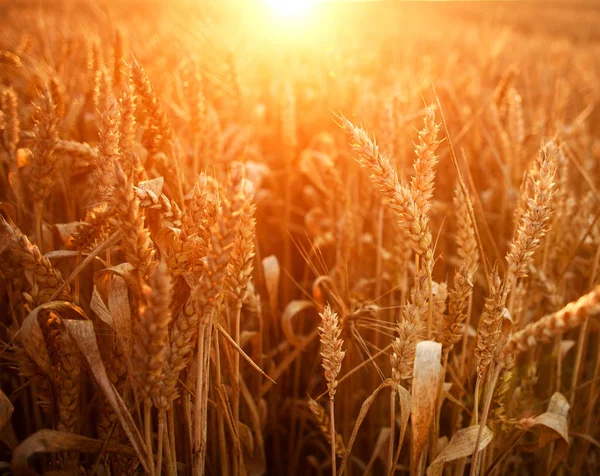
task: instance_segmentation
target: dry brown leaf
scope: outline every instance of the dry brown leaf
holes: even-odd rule
[[[280,266],[277,258],[274,254],[263,259],[262,262],[265,284],[267,290],[270,307],[272,311],[277,310],[278,301],[280,274]]]
[[[422,341],[417,344],[414,365],[412,395],[412,412],[411,421],[412,437],[411,470],[415,474],[425,446],[435,413],[437,398],[437,390],[441,369],[441,344],[433,341]]]
[[[56,251],[51,251],[45,254],[46,257],[52,260],[62,259],[67,258],[75,258],[79,255],[87,257],[90,256],[90,253],[82,253],[76,250],[54,250]],[[102,266],[107,266],[106,262],[98,256],[93,256],[92,259],[98,260]]]
[[[43,332],[38,321],[38,316],[43,305],[36,308],[27,316],[22,325],[20,331],[24,348],[40,369],[44,374],[52,378],[54,372],[52,367],[52,363],[44,338]]]
[[[412,398],[410,392],[406,389],[400,385],[397,385],[397,393],[399,398],[400,412],[398,416],[400,429],[400,435],[398,445],[398,451],[400,451],[404,438],[408,424],[409,419],[411,411],[412,402]]]
[[[128,364],[128,366],[131,370],[132,340],[131,311],[128,294],[128,288],[125,280],[118,276],[115,276],[112,281],[108,302],[108,306],[112,319],[116,335],[122,345]]]
[[[51,359],[45,342],[43,332],[40,326],[38,319],[48,312],[54,312],[64,317],[68,315],[83,319],[88,319],[84,311],[73,303],[61,301],[50,301],[39,306],[31,311],[23,323],[20,330],[25,350],[30,356],[42,371],[46,375],[53,379],[54,371]]]
[[[55,251],[50,251],[45,254],[46,257],[52,260],[60,259],[65,258],[71,258],[76,257],[79,253],[78,251],[74,250],[53,250]]]
[[[1,389],[0,391],[0,429],[1,431],[8,422],[9,422],[14,411],[14,408],[11,401],[5,394]]]
[[[432,458],[437,458],[448,445],[449,441],[448,437],[446,436],[437,439],[435,450],[433,454]]]
[[[559,392],[555,392],[551,398],[547,408],[547,411],[533,418],[528,418],[520,421],[520,426],[524,428],[532,428],[538,426],[543,426],[540,430],[540,438],[537,447],[542,448],[548,443],[560,437],[568,444],[569,442],[568,416],[570,406],[566,397]]]
[[[114,328],[112,316],[109,310],[101,296],[96,286],[94,286],[91,300],[90,305],[91,310],[104,322],[112,328]]]
[[[314,305],[312,301],[304,300],[292,300],[286,307],[281,318],[282,330],[287,340],[292,346],[297,347],[301,346],[307,337],[300,337],[294,332],[292,322],[295,316],[307,309],[314,308]]]
[[[131,264],[127,263],[122,263],[118,265],[98,271],[95,275],[95,282],[101,295],[106,296],[109,294],[109,290],[112,277],[117,276],[125,280],[125,282],[129,285],[130,289],[134,289],[138,284],[138,280],[135,274],[135,270]]]
[[[103,441],[89,438],[75,434],[50,430],[40,430],[26,439],[14,450],[12,460],[12,470],[13,474],[24,475],[33,475],[38,474],[28,465],[28,460],[35,455],[39,453],[54,453],[66,451],[74,451],[84,453],[97,453],[103,450],[112,453],[118,453],[126,456],[133,457],[137,455],[132,448],[114,443],[110,442],[107,444]]]
[[[92,376],[99,387],[114,410],[140,461],[145,470],[148,471],[149,465],[149,460],[146,447],[133,419],[121,397],[116,391],[110,381],[103,363],[97,344],[95,332],[91,321],[81,321],[69,320],[64,323],[67,329],[89,366]]]
[[[447,445],[431,464],[427,469],[427,476],[441,476],[443,471],[444,463],[463,458],[473,454],[478,436],[479,432],[479,425],[474,425],[469,427],[461,429],[455,433],[450,441]],[[482,430],[479,445],[479,451],[483,450],[493,440],[493,433],[486,425]]]
[[[0,389],[0,441],[4,443],[9,449],[13,450],[17,447],[19,443],[13,428],[11,420],[10,420],[14,410],[12,403],[8,397]]]
[[[337,300],[335,292],[331,292],[332,287],[335,288],[335,285],[331,281],[331,277],[327,275],[321,275],[314,280],[312,284],[312,296],[315,302],[315,306],[318,312],[323,312],[325,304],[325,300],[329,299],[333,302]]]
[[[76,231],[79,222],[75,221],[74,222],[64,223],[59,223],[54,225],[54,227],[57,231],[59,235],[64,246],[70,246],[74,232]]]
[[[116,244],[120,239],[120,233],[117,231],[87,255],[85,259],[78,265],[76,267],[69,276],[57,289],[51,297],[50,300],[55,299],[62,291],[67,286],[72,282],[79,273],[105,250]]]

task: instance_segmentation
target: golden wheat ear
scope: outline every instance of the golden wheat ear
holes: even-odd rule
[[[345,353],[342,349],[343,341],[341,337],[341,327],[339,322],[337,313],[333,311],[328,303],[321,315],[320,313],[322,325],[319,329],[321,347],[322,365],[324,369],[330,403],[329,408],[331,458],[332,470],[332,474],[336,476],[336,437],[334,407],[335,396],[338,383],[337,378],[340,372]]]

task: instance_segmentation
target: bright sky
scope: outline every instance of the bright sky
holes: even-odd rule
[[[313,5],[320,0],[264,0],[267,4],[275,10],[282,16],[287,17],[292,17],[301,16],[307,13]]]

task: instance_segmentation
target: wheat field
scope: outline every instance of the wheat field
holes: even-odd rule
[[[176,1],[57,0],[0,2],[0,474],[301,475],[600,475],[600,55],[600,8],[592,2],[352,2]]]

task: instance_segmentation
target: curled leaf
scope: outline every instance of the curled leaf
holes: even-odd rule
[[[282,330],[287,340],[292,346],[297,347],[301,346],[303,344],[305,337],[299,337],[294,331],[292,322],[295,316],[307,309],[315,307],[312,301],[304,300],[292,300],[286,307],[281,318]]]
[[[96,286],[94,287],[90,304],[90,307],[92,310],[98,317],[112,328],[114,327],[112,316],[109,310],[101,296]]]
[[[398,451],[400,451],[404,438],[408,424],[412,406],[411,395],[409,391],[400,385],[398,385],[397,389],[399,400],[400,409],[400,413],[398,417],[399,421],[400,431],[400,435],[398,443]]]
[[[78,319],[88,319],[84,311],[76,305],[72,303],[64,301],[51,301],[40,305],[31,311],[21,326],[21,334],[24,348],[43,373],[52,378],[54,374],[53,364],[49,354],[40,324],[39,319],[49,312],[55,312],[63,317],[67,316],[74,317]]]
[[[467,457],[473,454],[478,436],[480,425],[474,425],[469,427],[461,429],[455,433],[450,441],[447,445],[436,458],[427,469],[427,476],[441,476],[443,471],[444,463]],[[493,440],[493,432],[485,425],[481,433],[481,437],[479,441],[479,450],[483,449]]]
[[[64,223],[59,223],[54,225],[54,226],[64,246],[70,246],[73,239],[73,235],[77,228],[79,222],[75,221],[74,222]]]
[[[126,456],[133,457],[137,454],[129,447],[111,442],[106,442],[70,433],[62,432],[51,430],[40,430],[27,438],[13,451],[12,466],[12,470],[13,474],[26,475],[33,475],[37,474],[29,465],[28,460],[35,455],[41,453],[54,453],[66,451],[74,451],[84,453],[97,453],[104,450],[113,453],[118,453]]]
[[[133,266],[128,263],[122,263],[118,265],[98,271],[95,275],[95,282],[98,287],[98,289],[102,296],[106,296],[109,294],[109,290],[112,277],[117,276],[125,280],[131,290],[135,290],[139,284]]]
[[[276,256],[272,255],[263,259],[262,261],[265,283],[267,290],[269,302],[271,309],[274,310],[277,308],[277,302],[279,285],[280,275],[280,266]]]
[[[570,407],[569,403],[565,396],[559,392],[555,392],[551,398],[547,408],[547,411],[533,418],[528,418],[520,421],[520,426],[526,428],[532,428],[536,426],[542,426],[541,431],[539,445],[540,448],[559,437],[563,439],[566,443],[569,443],[568,416]]]
[[[69,320],[64,323],[68,331],[88,365],[95,382],[104,394],[107,400],[114,410],[119,420],[124,431],[128,437],[145,471],[148,471],[149,465],[149,460],[146,447],[133,419],[121,397],[114,388],[108,376],[98,348],[95,332],[91,321],[81,321]]]
[[[0,389],[0,442],[4,443],[9,449],[13,450],[17,447],[19,443],[12,424],[11,419],[14,409],[12,403],[8,397]]]
[[[6,424],[10,421],[14,408],[10,399],[6,396],[2,390],[0,390],[0,430],[2,430]]]
[[[81,271],[95,259],[99,256],[98,255],[115,244],[120,240],[120,232],[116,232],[90,252],[81,263],[79,263],[69,276],[57,289],[50,299],[51,300],[55,299],[75,278]]]

